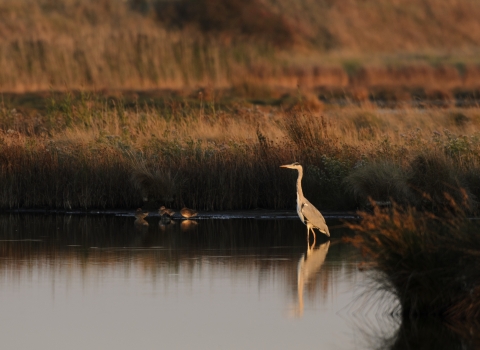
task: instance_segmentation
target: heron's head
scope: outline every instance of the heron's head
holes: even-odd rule
[[[293,162],[295,163],[284,165],[279,166],[283,168],[295,169],[300,171],[301,169],[302,171],[302,166],[297,162]]]

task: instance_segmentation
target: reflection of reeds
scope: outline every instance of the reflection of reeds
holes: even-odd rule
[[[375,206],[373,213],[361,213],[363,220],[358,223],[347,223],[347,226],[356,231],[355,237],[346,239],[361,249],[364,255],[373,261],[375,265],[383,274],[379,280],[382,285],[389,287],[397,296],[400,302],[404,319],[414,319],[432,316],[448,322],[457,323],[477,320],[480,315],[480,269],[478,263],[478,257],[480,253],[480,237],[476,233],[476,227],[465,218],[461,209],[455,205],[453,199],[446,194],[446,198],[450,200],[451,205],[442,217],[426,212],[421,213],[412,208],[404,210],[395,205],[391,208],[383,209]]]
[[[273,270],[276,266],[282,270],[286,279],[291,277],[292,285],[296,285],[297,259],[304,251],[304,229],[294,220],[202,220],[195,228],[195,234],[183,233],[180,224],[172,225],[162,234],[158,234],[161,229],[152,224],[143,236],[134,234],[135,230],[131,217],[97,216],[29,215],[0,215],[0,252],[3,258],[0,262],[0,270],[4,273],[8,273],[8,266],[25,266],[26,271],[36,266],[31,261],[43,261],[48,267],[63,259],[94,269],[97,264],[103,269],[112,266],[124,266],[124,261],[139,261],[141,269],[152,272],[159,271],[167,265],[175,266],[180,265],[185,266],[200,256],[211,257],[213,261],[221,262],[215,257],[229,255],[231,259],[222,260],[220,265],[242,270],[258,268],[265,270]],[[350,260],[351,246],[339,245],[329,252],[339,261]],[[354,266],[349,262],[343,267],[351,272]],[[343,264],[332,268],[341,269]],[[69,264],[60,264],[67,268]]]

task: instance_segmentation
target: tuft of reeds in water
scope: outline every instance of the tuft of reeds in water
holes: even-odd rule
[[[411,207],[406,209],[394,205],[390,208],[380,208],[373,203],[373,212],[361,212],[362,220],[356,223],[347,223],[348,227],[355,231],[355,236],[346,239],[360,249],[370,264],[381,272],[378,281],[383,288],[387,288],[397,296],[401,305],[403,318],[412,320],[433,317],[452,324],[459,324],[463,322],[477,322],[480,316],[480,265],[478,261],[480,254],[480,235],[478,235],[478,225],[471,221],[467,220],[461,207],[455,205],[454,201],[447,193],[446,197],[451,203],[449,210],[438,215],[425,211],[421,212]]]

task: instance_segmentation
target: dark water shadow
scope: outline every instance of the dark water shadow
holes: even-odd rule
[[[2,214],[0,218],[0,242],[27,240],[42,242],[42,247],[53,246],[57,249],[62,250],[69,246],[74,246],[104,248],[162,247],[166,249],[178,248],[191,251],[205,249],[227,249],[232,251],[250,249],[270,249],[287,248],[302,254],[305,250],[305,226],[297,220],[266,220],[244,219],[218,220],[213,219],[193,220],[173,220],[171,225],[161,225],[158,217],[146,218],[147,225],[134,225],[135,219],[128,217],[99,216],[20,214]],[[334,237],[340,237],[344,234],[348,234],[348,230],[341,228],[333,231]],[[326,241],[322,234],[320,240]]]
[[[462,330],[453,328],[434,319],[427,319],[415,322],[407,321],[401,321],[397,330],[393,336],[384,338],[376,336],[371,336],[370,339],[376,339],[376,344],[371,348],[376,349],[402,350],[409,349],[428,350],[432,349],[441,350],[463,350],[478,349],[480,345],[480,329],[479,325],[462,325]]]
[[[380,279],[381,274],[374,270],[369,272],[369,276],[365,291],[359,298],[362,302],[355,301],[351,303],[356,304],[357,309],[348,311],[347,322],[352,324],[351,328],[357,329],[359,334],[362,334],[363,348],[374,349],[402,350],[407,349],[432,349],[439,350],[456,349],[467,350],[480,348],[480,323],[463,322],[455,325],[449,324],[435,318],[424,318],[412,319],[403,317],[401,307],[397,299]],[[373,310],[373,319],[367,315]]]

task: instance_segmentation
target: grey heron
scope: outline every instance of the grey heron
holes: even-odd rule
[[[181,209],[180,212],[183,217],[188,219],[189,218],[197,216],[198,212],[192,209],[190,209],[185,207]]]
[[[315,240],[315,235],[314,228],[316,228],[321,232],[330,237],[330,233],[327,225],[323,216],[318,209],[305,198],[303,194],[301,183],[303,175],[303,167],[297,162],[293,162],[295,163],[279,166],[283,168],[295,169],[298,171],[298,175],[296,187],[297,187],[297,212],[300,219],[307,227],[307,241],[309,241],[309,234],[311,230]]]

